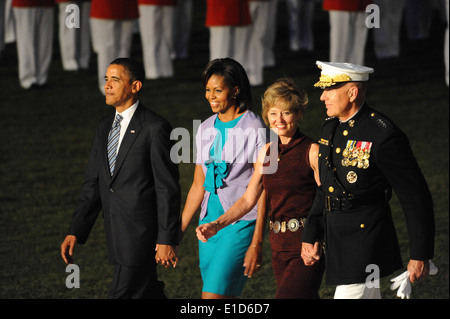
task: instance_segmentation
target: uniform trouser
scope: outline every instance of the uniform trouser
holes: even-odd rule
[[[104,95],[104,78],[109,64],[115,59],[121,57],[129,57],[131,49],[133,31],[136,20],[118,20],[104,19],[90,18],[91,33],[93,49],[97,53],[98,75],[98,81],[100,92]]]
[[[16,37],[19,65],[19,80],[22,87],[26,89],[30,88],[33,84],[42,85],[46,83],[52,55],[53,39],[53,8],[49,7],[36,7],[32,8],[13,8],[16,24]]]
[[[336,287],[334,299],[381,299],[380,288],[372,287],[371,288],[367,287],[366,283],[360,283],[358,284],[340,285]]]
[[[139,19],[140,32],[143,52],[143,60],[147,79],[156,79],[162,77],[168,77],[173,76],[172,54],[173,50],[175,7],[171,6],[145,5],[139,5],[140,18]]]
[[[223,58],[227,57],[232,58],[239,62],[247,71],[248,67],[248,59],[247,55],[248,51],[249,27],[247,26],[219,26],[217,27],[209,27],[210,33],[210,60],[213,60],[217,58]]]
[[[267,22],[270,17],[270,3],[265,1],[250,1],[250,11],[253,23],[250,27],[250,34],[248,54],[248,69],[247,71],[250,84],[255,86],[263,84],[264,53],[268,49],[269,43],[267,42],[269,38],[267,35],[269,31]]]
[[[116,264],[115,266],[113,278],[108,298],[111,299],[165,299],[164,290],[164,283],[157,280],[156,263],[151,263],[147,266],[143,267],[128,267]]]
[[[87,69],[89,65],[90,55],[91,55],[89,19],[90,9],[90,2],[77,3],[79,10],[79,28],[67,24],[66,22],[72,23],[76,22],[71,20],[71,15],[75,14],[69,6],[75,3],[66,2],[64,3],[59,3],[59,39],[63,69],[69,71],[74,71],[80,69]]]
[[[400,28],[401,30],[403,12],[405,7],[405,0],[399,0],[395,1],[389,0],[374,0],[373,3],[379,6],[380,12],[380,28],[373,28],[373,37],[376,56],[381,59],[383,58],[398,57],[400,52]]]
[[[368,30],[365,24],[366,12],[352,12],[329,10],[330,28],[330,62],[346,62],[360,65],[364,65],[364,57],[367,34]]]

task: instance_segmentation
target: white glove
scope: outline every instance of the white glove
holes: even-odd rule
[[[392,279],[391,280],[392,283],[390,287],[391,290],[394,290],[398,288],[397,295],[397,297],[399,297],[403,299],[409,299],[412,291],[412,288],[411,283],[409,279],[409,271],[405,271],[405,272],[398,276]],[[429,260],[429,274],[432,275],[436,275],[438,271],[438,269],[432,261],[433,260]]]
[[[409,271],[405,271],[400,275],[392,279],[391,280],[392,283],[390,287],[391,290],[394,290],[398,288],[397,293],[397,297],[399,297],[403,299],[409,299],[411,294],[412,289],[410,280],[409,279]]]
[[[436,275],[438,273],[438,269],[432,261],[433,260],[429,260],[429,275]]]

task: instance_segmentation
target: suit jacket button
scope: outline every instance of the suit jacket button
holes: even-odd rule
[[[113,193],[114,193],[114,189],[110,188],[110,192]]]

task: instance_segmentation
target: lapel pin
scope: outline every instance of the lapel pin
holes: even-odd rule
[[[130,133],[133,134],[135,133],[135,130],[131,130]]]

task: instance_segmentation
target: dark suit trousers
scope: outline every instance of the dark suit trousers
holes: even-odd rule
[[[164,283],[157,280],[156,264],[151,263],[150,265],[143,267],[127,267],[116,264],[110,291],[108,297],[110,299],[166,299],[164,292]]]

